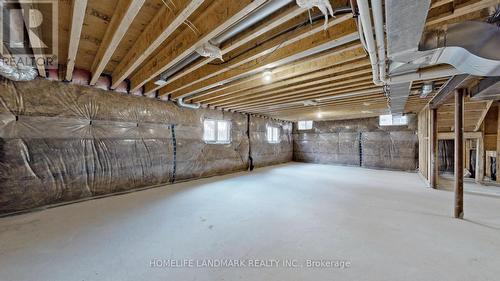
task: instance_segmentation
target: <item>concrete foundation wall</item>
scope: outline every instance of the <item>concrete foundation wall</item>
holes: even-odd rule
[[[418,140],[416,132],[417,128],[417,120],[412,115],[408,126],[392,126],[382,127],[378,125],[378,118],[370,118],[333,121],[314,121],[312,130],[298,130],[295,123],[293,132],[294,146],[294,161],[327,164],[335,164],[373,168],[413,171],[417,169],[418,163]]]
[[[252,116],[249,124],[249,115],[204,109],[195,110],[180,108],[173,103],[121,94],[89,87],[38,79],[31,82],[13,82],[0,78],[0,213],[17,211],[67,201],[156,185],[247,170],[250,164],[249,155],[250,150],[254,166],[263,166],[290,161],[292,157],[291,124]],[[203,141],[203,122],[206,118],[231,120],[231,144],[208,144]],[[266,143],[265,126],[269,123],[279,123],[282,129],[282,142],[278,144]]]

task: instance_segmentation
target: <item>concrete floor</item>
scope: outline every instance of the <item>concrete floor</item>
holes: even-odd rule
[[[89,280],[183,280],[313,280],[317,281],[328,280],[441,280],[500,280],[500,198],[465,194],[465,220],[452,219],[453,192],[427,189],[417,174],[325,165],[291,163],[239,174],[196,181],[69,205],[38,212],[0,219],[0,280],[48,280],[52,281]],[[204,260],[238,259],[247,264],[229,267],[201,267]],[[320,268],[307,268],[307,260],[349,261],[351,266],[342,268],[325,264]],[[158,258],[157,267],[150,266]],[[277,265],[267,259],[279,260]],[[282,265],[286,259],[290,266]],[[170,267],[166,264],[175,258]]]
[[[474,179],[466,178],[464,180],[464,193],[483,195],[500,197],[500,187],[492,184],[488,185],[488,183],[482,184],[476,183]],[[440,176],[438,180],[438,188],[441,189],[452,191],[454,190],[454,178],[453,174],[450,175]]]

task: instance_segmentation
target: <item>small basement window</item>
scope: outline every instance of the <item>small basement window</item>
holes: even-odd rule
[[[277,127],[272,126],[268,126],[267,129],[267,139],[269,143],[279,143],[279,128]]]
[[[231,125],[230,121],[224,120],[220,120],[204,119],[204,132],[203,139],[206,143],[221,144],[227,144],[231,142],[231,135],[230,137],[231,130]]]
[[[396,126],[407,125],[408,123],[408,121],[407,116],[401,115],[392,115],[388,114],[390,115],[380,115],[379,118],[379,125],[382,126]]]
[[[312,129],[313,121],[309,120],[310,121],[298,121],[298,130],[310,130]]]

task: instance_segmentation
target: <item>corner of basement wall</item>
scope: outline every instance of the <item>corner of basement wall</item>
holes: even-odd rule
[[[377,117],[356,119],[325,121],[314,121],[312,130],[299,131],[295,127],[293,132],[294,160],[299,162],[354,166],[369,168],[416,172],[418,167],[418,151],[417,120],[416,116],[411,116],[407,126],[393,126],[385,127],[379,126]]]
[[[249,127],[246,114],[204,109],[196,110],[181,108],[171,102],[124,94],[91,87],[41,79],[28,82],[14,82],[0,77],[0,208],[0,213],[11,213],[51,205],[64,203],[194,179],[248,170],[250,150],[256,167],[261,167],[290,161],[292,157],[291,127],[287,123],[252,116]],[[231,120],[232,143],[223,145],[206,144],[203,140],[203,122],[205,118]],[[265,126],[270,123],[281,126],[283,132],[281,145],[267,143]],[[250,126],[250,138],[247,133]]]

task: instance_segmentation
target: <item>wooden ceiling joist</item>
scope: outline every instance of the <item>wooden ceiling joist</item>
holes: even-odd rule
[[[123,81],[149,57],[165,40],[171,36],[174,31],[187,20],[190,15],[203,3],[203,0],[183,0],[180,5],[171,7],[163,6],[150,23],[115,69],[112,75],[113,82],[111,88],[114,89]]]
[[[249,52],[248,56],[251,60],[221,73],[204,80],[196,83],[179,91],[172,93],[164,88],[160,89],[159,95],[170,94],[173,99],[182,96],[198,91],[202,91],[211,87],[263,71],[266,69],[283,65],[290,62],[304,58],[316,52],[322,51],[352,42],[358,39],[358,35],[355,23],[349,16],[342,16],[330,22],[330,26],[326,31],[322,31],[322,26],[313,28],[312,30],[300,35],[298,40],[294,40],[285,46],[276,45],[279,47],[271,50],[267,50],[264,54],[270,54],[262,60],[258,58],[252,58],[253,52]],[[320,28],[319,33],[317,28]]]
[[[294,18],[304,13],[304,10],[296,6],[292,6],[272,16],[267,20],[260,23],[256,26],[228,40],[228,42],[224,42],[220,48],[223,56],[234,50],[246,44],[272,30],[289,22]],[[147,93],[155,91],[172,83],[199,69],[213,61],[215,59],[209,58],[201,58],[200,60],[176,73],[172,76],[168,78],[162,86],[156,85],[154,82],[150,81],[145,85],[145,92]]]
[[[183,95],[190,90],[183,90],[197,83],[237,68],[246,68],[245,64],[252,63],[261,65],[269,63],[267,61],[272,55],[274,56],[278,48],[284,48],[312,35],[323,31],[323,25],[318,22],[317,21],[312,29],[310,26],[305,26],[280,35],[263,43],[257,42],[253,43],[259,45],[253,46],[248,50],[242,54],[236,55],[232,58],[228,58],[224,63],[220,64],[205,65],[201,68],[178,80],[163,87],[160,91],[160,95],[166,93],[170,94],[171,92],[174,98],[180,95]],[[177,92],[182,91],[181,94]]]
[[[322,70],[329,71],[328,69],[338,64],[352,62],[362,58],[366,58],[366,55],[360,44],[354,44],[337,48],[336,48],[331,51],[315,55],[287,65],[273,69],[273,81],[277,82],[286,79],[299,77],[303,75],[306,76],[314,72]],[[239,93],[243,93],[257,87],[268,85],[262,80],[262,76],[260,73],[223,85],[201,93],[196,94],[195,98],[203,98],[203,102],[210,102],[212,99],[231,94]]]
[[[145,1],[146,0],[120,0],[112,17],[96,56],[93,62],[91,70],[92,76],[90,83],[90,85],[95,85],[118,46],[123,37],[132,23],[135,17],[141,8]]]
[[[304,95],[300,95],[300,97],[292,97],[294,98],[286,97],[278,98],[270,102],[256,102],[251,104],[234,106],[230,108],[239,109],[243,108],[245,109],[249,109],[262,106],[269,106],[289,103],[294,102],[301,103],[306,101],[319,99],[322,98],[335,98],[336,95],[339,95],[353,97],[357,95],[363,95],[369,93],[381,93],[384,91],[379,87],[373,85],[365,84],[363,85],[354,87],[350,86],[346,87],[339,87],[338,89],[327,91],[317,91]]]
[[[195,102],[210,101],[210,103],[218,103],[239,100],[242,98],[253,97],[262,94],[264,95],[272,93],[276,91],[288,89],[294,89],[298,86],[303,87],[334,81],[342,78],[338,77],[348,78],[352,75],[353,76],[365,74],[368,74],[366,69],[356,70],[369,65],[369,63],[365,60],[360,60],[360,61],[349,64],[336,65],[332,64],[332,67],[325,70],[322,70],[311,73],[305,73],[296,77],[287,79],[281,79],[281,77],[275,75],[273,83],[260,86],[244,91],[234,92],[228,94],[222,93],[210,99],[205,98],[203,97],[194,99]],[[347,73],[342,73],[352,69],[354,71]]]
[[[68,55],[65,77],[66,81],[71,81],[73,76],[73,72],[75,64],[77,53],[81,35],[82,28],[85,16],[85,13],[87,5],[88,0],[72,0],[72,17],[69,42]]]
[[[357,27],[351,13],[340,15],[329,20],[327,31],[323,31],[323,20],[315,17],[319,12],[316,8],[311,11],[313,20],[310,24],[307,10],[299,8],[294,1],[279,6],[271,13],[236,34],[217,42],[213,41],[246,19],[273,0],[166,0],[72,0],[59,2],[59,58],[67,59],[65,80],[71,80],[74,68],[91,72],[91,84],[95,84],[103,72],[112,75],[111,89],[123,88],[124,80],[130,81],[130,93],[143,88],[144,92],[168,95],[172,101],[182,96],[187,103],[197,103],[213,108],[229,111],[248,112],[293,120],[306,118],[322,119],[314,113],[322,111],[324,118],[338,118],[370,116],[388,112],[387,101],[382,88],[372,84],[368,57],[359,40]],[[447,78],[413,81],[405,107],[405,113],[418,112],[428,104],[438,108],[440,131],[453,128],[453,103],[449,89],[468,88],[471,95],[480,90],[485,95],[485,85],[493,79],[474,77],[462,80],[459,75],[446,83]],[[424,32],[446,29],[449,25],[470,20],[483,21],[492,14],[500,0],[431,0]],[[477,101],[466,98],[464,108],[465,127],[472,130],[479,127],[493,102]],[[185,66],[167,77],[166,71],[191,57],[199,47],[211,40],[220,48],[224,60],[201,57],[194,58]],[[431,81],[442,90],[420,98],[422,83]],[[420,68],[419,73],[446,68],[449,72],[451,67],[438,65]],[[330,0],[333,9],[346,6],[346,1]],[[272,80],[262,78],[265,70],[272,71]],[[36,60],[44,61],[43,55],[33,48]],[[44,77],[46,65],[40,64],[37,71]],[[45,31],[46,26],[34,33],[41,38]],[[489,86],[488,98],[495,94],[494,86]],[[35,38],[29,38],[33,47]],[[478,80],[478,86],[470,88]]]
[[[452,8],[454,9],[446,15],[439,15],[429,19],[426,22],[426,27],[427,27],[442,23],[448,20],[455,18],[491,7],[499,4],[499,0],[471,0],[456,6]]]
[[[269,113],[272,114],[280,113],[290,111],[307,111],[313,108],[320,109],[326,107],[336,106],[338,108],[342,108],[357,107],[366,110],[383,109],[387,109],[387,100],[384,96],[377,93],[373,93],[367,92],[365,95],[361,94],[357,97],[345,98],[340,97],[337,99],[333,99],[330,101],[319,103],[316,105],[311,105],[305,106],[298,102],[272,106],[265,106],[253,109],[249,109],[250,112],[254,111],[257,112],[264,110]],[[370,100],[370,103],[365,103],[366,100]]]
[[[197,28],[197,35],[191,29],[186,29],[169,43],[166,47],[160,50],[154,57],[150,59],[130,77],[131,85],[131,91],[135,91],[151,80],[155,78],[168,69],[178,63],[183,59],[195,51],[198,47],[207,42],[243,18],[249,13],[266,2],[266,0],[241,0],[237,1],[225,0],[216,0],[196,19],[191,23]]]
[[[366,77],[365,75],[355,78],[349,78],[348,74],[340,75],[338,79],[322,85],[318,83],[317,87],[312,85],[306,86],[301,86],[295,89],[288,88],[262,93],[258,95],[249,96],[228,102],[214,103],[210,103],[222,107],[230,107],[238,105],[245,105],[249,103],[256,102],[262,102],[275,100],[282,97],[295,97],[305,95],[309,93],[316,93],[321,91],[325,91],[333,89],[340,89],[346,87],[366,84],[370,82],[370,77]]]

